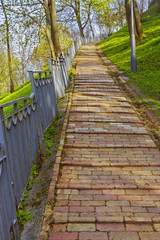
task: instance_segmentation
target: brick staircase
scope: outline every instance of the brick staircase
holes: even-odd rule
[[[65,138],[66,137],[58,180],[56,186],[56,198],[55,205],[53,209],[53,221],[49,236],[49,240],[141,240],[160,240],[160,152],[154,142],[151,135],[146,129],[142,120],[134,107],[121,89],[107,72],[96,52],[96,48],[94,44],[87,44],[82,47],[77,58],[77,73],[74,85],[71,104]]]

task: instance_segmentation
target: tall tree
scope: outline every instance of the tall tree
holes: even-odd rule
[[[136,0],[133,0],[134,17],[135,27],[135,36],[137,40],[139,40],[143,39],[144,35],[142,27],[141,20],[140,16],[139,11]],[[130,35],[131,33],[131,0],[125,0],[126,15],[127,17],[128,24],[129,30]]]
[[[5,6],[3,0],[1,0],[1,3],[3,11],[5,17],[6,33],[7,48],[8,64],[9,71],[10,81],[10,92],[12,93],[14,90],[14,82],[13,77],[12,62],[11,52],[10,43],[10,34],[9,23],[7,14]]]
[[[44,24],[43,21],[45,18],[46,24],[45,28],[47,37],[51,52],[52,57],[56,59],[57,54],[60,53],[60,46],[58,33],[57,29],[56,14],[56,9],[55,0],[37,0],[37,2],[33,4],[29,4],[27,0],[25,1],[21,1],[21,5],[19,5],[18,9],[18,11],[16,6],[10,6],[9,2],[11,1],[7,0],[8,5],[7,9],[13,13],[26,17],[26,18],[30,19],[31,23],[35,23],[42,28],[44,28]]]
[[[44,7],[46,18],[46,33],[48,40],[51,51],[52,57],[55,59],[58,54],[59,53],[61,52],[60,43],[59,41],[58,30],[56,16],[56,7],[55,0],[48,0],[48,3],[47,0],[42,0],[44,1],[38,0],[42,5]]]

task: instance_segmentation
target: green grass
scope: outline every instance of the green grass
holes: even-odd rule
[[[157,5],[153,5],[148,11],[144,13],[143,17],[142,22],[143,29],[146,36],[141,42],[137,43],[136,47],[137,63],[137,68],[138,68],[136,73],[131,72],[130,65],[130,58],[131,52],[130,43],[130,39],[128,31],[128,26],[126,26],[99,44],[101,49],[102,49],[107,57],[115,64],[116,64],[119,69],[125,71],[126,75],[129,76],[132,83],[140,88],[141,92],[145,94],[151,102],[154,102],[156,106],[160,107],[160,14],[157,13]]]

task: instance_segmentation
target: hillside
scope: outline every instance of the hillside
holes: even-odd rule
[[[131,53],[130,44],[130,39],[128,31],[128,26],[126,26],[102,42],[100,43],[100,47],[104,52],[107,57],[115,64],[116,64],[119,69],[125,71],[125,74],[130,77],[130,82],[139,87],[140,91],[147,96],[149,100],[156,105],[160,111],[160,14],[157,13],[157,5],[153,5],[149,10],[145,12],[142,20],[142,24],[144,32],[146,36],[139,44],[138,42],[136,47],[137,63],[137,68],[138,68],[136,73],[131,72],[130,67],[130,57]]]

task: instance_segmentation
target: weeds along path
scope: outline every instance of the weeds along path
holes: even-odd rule
[[[150,134],[146,129],[144,124],[138,113],[124,93],[108,73],[96,51],[96,46],[93,44],[88,44],[83,46],[79,52],[77,59],[77,73],[73,89],[72,100],[69,104],[68,112],[65,118],[65,136],[63,132],[61,142],[63,145],[58,153],[56,160],[56,169],[54,169],[53,178],[50,187],[47,205],[40,239],[45,239],[47,234],[49,240],[93,240],[123,240],[128,239],[133,240],[160,239],[160,153]],[[55,171],[59,169],[59,174]]]

